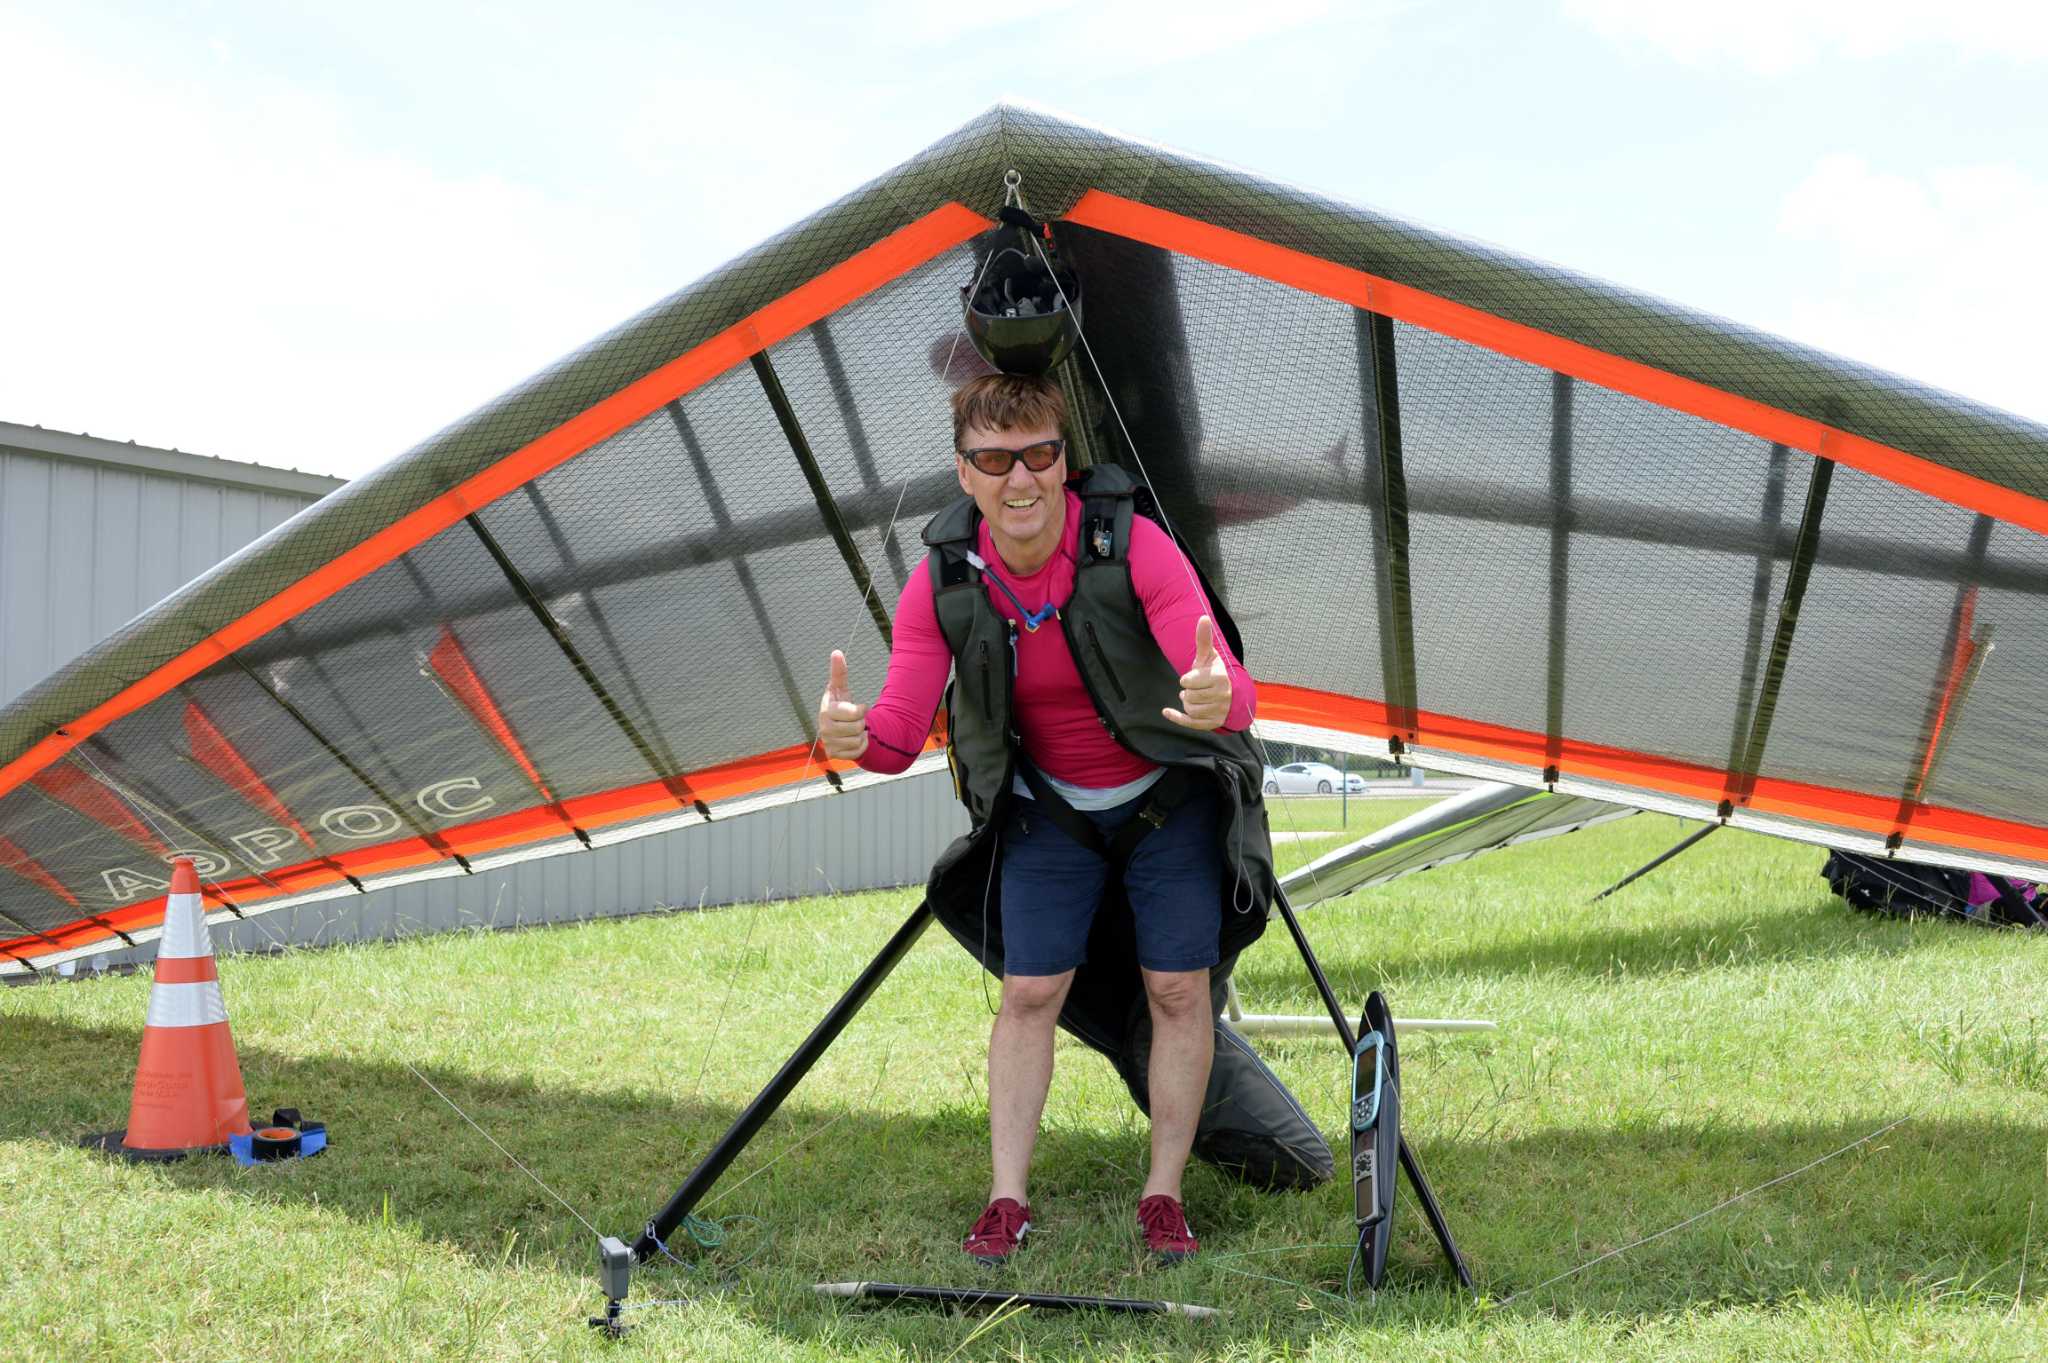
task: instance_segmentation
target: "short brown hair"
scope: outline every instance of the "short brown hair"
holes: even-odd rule
[[[994,373],[977,376],[954,391],[951,401],[956,452],[969,425],[994,432],[1049,425],[1064,429],[1067,405],[1059,386],[1043,376]]]

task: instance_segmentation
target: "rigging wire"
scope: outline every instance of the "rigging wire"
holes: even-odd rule
[[[798,1149],[816,1139],[845,1119],[852,1109],[846,1107],[818,1128],[786,1146],[765,1162],[702,1204],[707,1207],[715,1205],[754,1178],[765,1172]],[[869,1098],[873,1099],[879,1093],[893,1054],[893,1048],[884,1052]]]
[[[1592,1259],[1530,1287],[1511,1293],[1494,1305],[1504,1307],[1515,1300],[1532,1295],[1607,1261],[1688,1227],[1756,1194],[1789,1181],[1883,1136],[1910,1119],[1911,1113],[1896,1118],[1861,1138],[1810,1161],[1806,1164],[1733,1195],[1702,1211]]]
[[[165,819],[227,862],[235,859],[226,850],[114,778],[80,745],[71,754],[91,768],[98,779],[133,807],[165,842],[175,844],[186,840],[173,834]],[[501,1154],[597,1238],[603,1236],[594,1223],[524,1163],[408,1059],[401,1058],[407,1069]],[[725,1218],[688,1217],[685,1224],[695,1242],[708,1249],[720,1248],[733,1227],[750,1223],[767,1229],[767,1235],[749,1254],[728,1269],[729,1275],[762,1253],[773,1241],[773,1231],[763,1219],[744,1214]],[[238,915],[239,920],[253,922],[282,955],[297,955],[301,947],[274,933],[259,912]],[[659,1305],[685,1304],[689,1297],[639,1303],[622,1309],[637,1310]],[[202,884],[212,884],[226,901],[225,889],[217,878],[201,877]],[[694,1267],[662,1246],[663,1252],[687,1269]],[[261,870],[242,857],[243,864],[261,879]],[[749,940],[753,921],[749,921]]]
[[[406,1068],[486,1141],[595,1237],[603,1238],[594,1223],[508,1149],[407,1058],[400,1057]],[[189,834],[195,832],[166,811],[161,811],[119,782],[96,763],[82,745],[73,751],[95,772],[100,780],[132,805],[167,842],[180,842],[155,815],[161,813]],[[722,1245],[730,1227],[743,1221],[765,1226],[765,1222],[752,1216],[710,1220],[692,1216],[688,1228],[698,1243],[712,1249]],[[244,915],[242,921],[253,921],[283,955],[297,954],[298,945],[279,938],[258,915]],[[627,1308],[636,1310],[658,1305],[684,1304],[689,1298],[642,1302]],[[772,1239],[772,1233],[733,1269],[737,1270],[761,1252]],[[210,883],[226,897],[218,879],[202,878],[202,883]],[[197,839],[218,854],[221,850],[204,837]],[[663,1252],[676,1259],[663,1244]]]
[[[400,1057],[407,1069],[501,1154],[596,1237],[602,1234],[590,1220],[494,1137],[451,1097],[416,1067],[409,1058]],[[191,835],[195,832],[167,811],[162,811],[114,778],[94,761],[84,745],[78,745],[72,754],[85,762],[102,782],[134,807],[161,837],[173,844],[184,840],[173,835],[168,827],[155,816],[159,813]],[[242,916],[242,921],[253,922],[284,955],[296,955],[300,950],[298,945],[281,938],[271,930],[260,912]],[[217,878],[201,877],[202,884],[210,884],[225,897],[225,892]],[[197,838],[217,855],[223,852],[207,838]],[[260,876],[261,872],[250,864],[249,869]]]
[[[1857,1140],[1819,1157],[1798,1168],[1738,1193],[1699,1213],[1603,1254],[1580,1265],[1501,1299],[1498,1305],[1503,1306],[1522,1297],[1533,1295],[1600,1264],[1679,1231],[1759,1193],[1791,1180],[1885,1135],[1910,1118],[1901,1116]],[[594,1235],[600,1234],[594,1224],[493,1136],[446,1093],[407,1059],[406,1067],[452,1110],[535,1184]],[[1169,513],[1152,479],[1083,328],[1076,317],[1077,336],[1095,374],[1106,402],[1122,433],[1148,489],[1152,492],[1162,523],[1172,532]],[[729,1227],[742,1224],[767,1225],[760,1218],[742,1214],[720,1220],[691,1216],[684,1222],[693,1239],[704,1248],[715,1249],[724,1245]],[[723,1029],[728,1009],[761,906],[758,900],[737,958],[730,973],[724,1001],[692,1093],[693,1100],[701,1088],[707,1071],[710,1053]],[[106,773],[81,746],[74,754],[90,766],[104,784],[120,793],[166,840],[175,843],[185,839],[170,836],[170,832],[156,816],[160,811]],[[706,1205],[715,1204],[829,1130],[848,1114],[844,1110],[822,1126],[784,1148],[762,1165],[723,1190]],[[895,538],[897,524],[911,475],[906,475],[879,546],[885,547]],[[783,807],[789,810],[799,798],[819,748],[808,754],[804,769]],[[1006,203],[1015,202],[1022,207],[1021,178],[1013,169],[1004,178]],[[271,931],[267,923],[258,922],[258,928],[284,953],[294,952],[297,948]],[[1216,1257],[1220,1258],[1291,1252],[1316,1246],[1290,1246],[1277,1249],[1252,1251]],[[1199,599],[1206,600],[1198,578],[1183,554],[1182,565]],[[1305,1285],[1226,1267],[1224,1271],[1298,1287]],[[1249,731],[1270,766],[1272,756],[1262,734],[1255,727]],[[1056,286],[1061,287],[1042,246],[1034,238],[1033,243]],[[960,333],[956,332],[948,352],[945,369],[949,373],[958,348]],[[886,1052],[875,1084],[878,1090],[888,1067],[889,1056]],[[860,608],[864,610],[874,589],[872,579],[864,591]],[[744,1266],[765,1249],[765,1242],[733,1268]],[[1292,808],[1284,810],[1291,829],[1299,833]],[[661,1245],[662,1252],[686,1268],[693,1267]],[[244,858],[227,858],[241,860],[253,874],[261,877],[263,873]],[[198,841],[217,853],[224,852],[210,840],[202,837]],[[1976,921],[1969,915],[1943,905],[1944,912]],[[627,1309],[640,1309],[669,1302],[644,1302]],[[976,289],[988,268],[985,260],[981,274],[976,278]],[[1308,1289],[1334,1298],[1336,1294],[1312,1287]],[[1071,302],[1060,287],[1062,301],[1071,308]],[[218,892],[222,887],[217,879],[208,878]],[[1347,1272],[1346,1293],[1350,1291],[1351,1274]],[[1893,879],[1893,886],[1903,888],[1903,882]],[[983,971],[983,989],[986,997],[987,982]],[[1316,880],[1312,865],[1310,878],[1313,885]],[[1873,864],[1881,867],[1882,863],[1873,858]],[[1356,1264],[1356,1252],[1354,1248],[1353,1268]],[[261,917],[260,912],[248,918]],[[1997,926],[2019,926],[2001,923]],[[193,830],[184,828],[188,836]],[[985,894],[984,919],[987,907]]]
[[[586,1217],[499,1142],[483,1127],[472,1118],[448,1095],[436,1085],[407,1058],[401,1058],[407,1069],[433,1092],[517,1168],[572,1215],[595,1237],[602,1238],[602,1232]]]
[[[1859,1140],[1795,1170],[1743,1192],[1685,1220],[1604,1255],[1556,1277],[1504,1299],[1502,1303],[1541,1290],[1593,1266],[1686,1227],[1756,1193],[1786,1181],[1881,1136],[1908,1119],[1903,1116]],[[1042,246],[1034,236],[1032,243],[1075,323],[1076,334],[1094,372],[1101,391],[1160,513],[1161,522],[1174,534],[1166,506],[1161,499],[1078,316]],[[1271,753],[1263,735],[1253,726],[1250,732],[1268,766],[1272,766]],[[1184,553],[1183,566],[1198,597],[1207,600]],[[1351,1270],[1347,1270],[1346,1293],[1348,1297],[1358,1260],[1358,1249],[1354,1249]],[[1292,832],[1300,833],[1291,808],[1282,806]],[[1311,887],[1321,892],[1312,859],[1309,865]]]

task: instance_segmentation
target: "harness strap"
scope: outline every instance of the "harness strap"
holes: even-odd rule
[[[1147,792],[1146,803],[1112,837],[1105,837],[1095,823],[1075,809],[1029,761],[1019,760],[1017,767],[1044,814],[1078,843],[1100,857],[1120,874],[1143,839],[1164,825],[1171,814],[1193,794],[1193,773],[1185,768],[1168,768]]]

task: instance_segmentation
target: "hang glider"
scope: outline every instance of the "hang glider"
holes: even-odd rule
[[[1280,883],[1297,911],[1367,888],[1502,849],[1569,833],[1638,813],[1638,809],[1579,796],[1561,796],[1504,783],[1488,783],[1444,799],[1320,857],[1289,873]]]
[[[1243,622],[1269,733],[1634,807],[1664,810],[1880,855],[2048,879],[2048,779],[2033,760],[2048,658],[2048,429],[1738,327],[1370,211],[1026,109],[1002,106],[299,515],[0,711],[0,971],[21,972],[156,932],[170,853],[194,855],[216,914],[243,913],[640,835],[873,781],[815,757],[810,714],[829,649],[848,649],[857,692],[877,689],[915,526],[953,496],[945,397],[979,359],[959,342],[961,295],[1012,171],[1087,287],[1086,347],[1059,370],[1077,406],[1076,452],[1141,472]]]

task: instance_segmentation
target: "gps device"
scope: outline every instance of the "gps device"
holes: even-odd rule
[[[1352,1165],[1356,1223],[1361,1232],[1379,1222],[1389,1209],[1383,1205],[1380,1194],[1382,1179],[1391,1178],[1392,1170],[1383,1167],[1377,1140],[1385,1076],[1386,1041],[1382,1033],[1374,1029],[1361,1035],[1353,1051],[1351,1117],[1352,1141]]]

